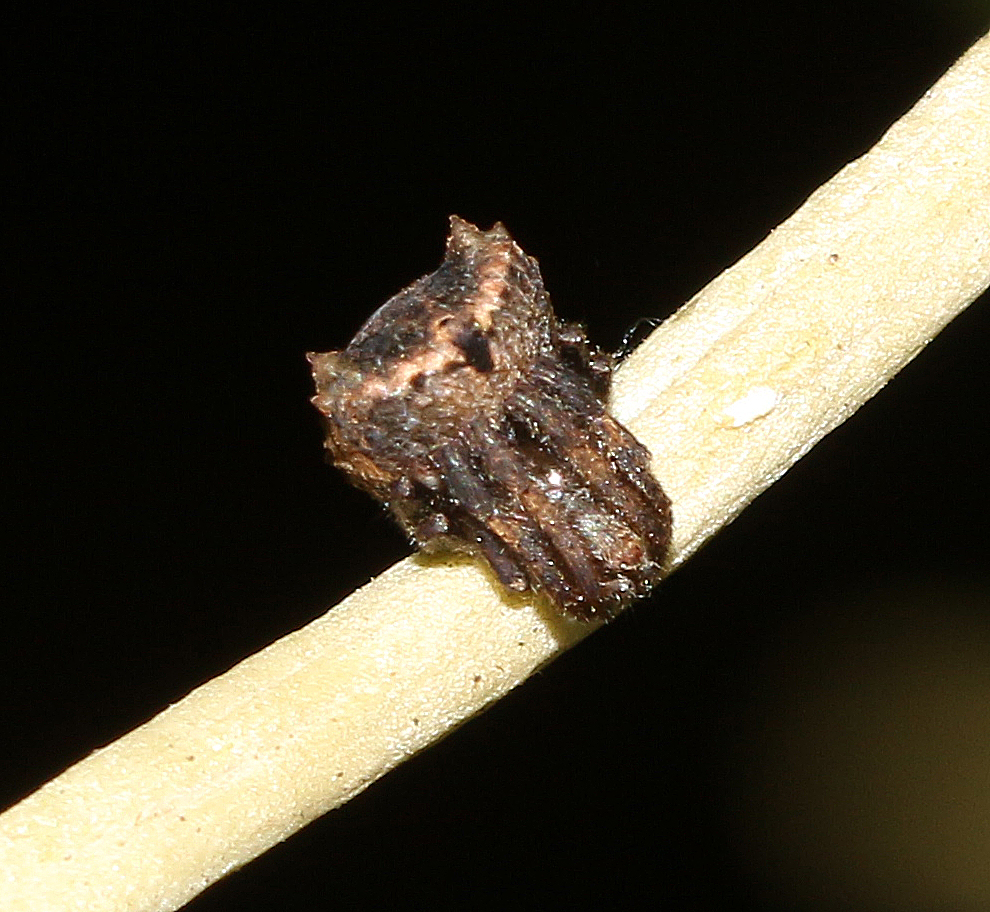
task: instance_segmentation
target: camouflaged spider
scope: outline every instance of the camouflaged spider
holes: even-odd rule
[[[651,589],[659,579],[671,531],[670,502],[649,470],[649,453],[605,408],[614,360],[590,343],[580,325],[560,323],[554,315],[535,259],[525,255],[499,222],[487,233],[454,216],[444,260],[439,269],[395,295],[370,318],[343,352],[309,353],[317,391],[313,401],[327,421],[327,446],[333,462],[351,481],[386,505],[419,548],[468,550],[482,555],[507,589],[541,591],[561,610],[584,620],[608,618]]]

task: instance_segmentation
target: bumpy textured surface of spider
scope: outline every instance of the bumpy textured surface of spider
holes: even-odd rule
[[[539,590],[561,610],[585,620],[608,618],[651,589],[659,579],[671,529],[670,502],[649,470],[650,453],[605,410],[613,360],[589,343],[581,327],[556,320],[535,259],[525,255],[499,223],[486,233],[454,216],[441,268],[395,295],[371,317],[344,351],[309,354],[317,391],[313,401],[327,421],[327,446],[333,461],[354,483],[386,505],[419,548],[468,550],[483,555],[503,585],[514,591]]]

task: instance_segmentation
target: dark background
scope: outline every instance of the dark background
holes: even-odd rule
[[[499,218],[540,262],[558,312],[613,349],[638,316],[665,316],[763,238],[825,180],[872,145],[987,27],[986,4],[929,2],[706,6],[650,12],[576,3],[565,15],[495,6],[354,14],[230,10],[213,18],[83,11],[32,24],[25,37],[37,46],[27,93],[42,140],[29,156],[48,173],[31,205],[42,226],[39,319],[45,341],[22,397],[54,375],[55,397],[35,415],[53,469],[25,490],[36,506],[23,538],[29,595],[12,600],[2,656],[6,762],[0,805],[9,804],[262,646],[307,622],[410,550],[378,508],[325,467],[304,352],[342,347],[375,306],[439,262],[450,212],[487,226]],[[956,830],[924,797],[946,795],[961,756],[981,742],[979,704],[989,665],[986,439],[988,311],[985,300],[960,317],[883,392],[818,447],[658,591],[467,726],[194,901],[191,910],[430,904],[556,906],[569,902],[734,908],[912,907],[898,897],[958,903],[970,893],[926,885],[904,844],[949,853]],[[964,698],[947,709],[932,689],[953,678]],[[892,825],[862,836],[885,813]],[[960,847],[987,837],[966,829]]]

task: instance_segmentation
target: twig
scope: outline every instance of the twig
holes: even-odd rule
[[[346,801],[392,768],[507,692],[594,628],[562,620],[537,603],[509,599],[477,564],[463,560],[428,562],[412,557],[393,567],[318,620],[255,655],[108,747],[77,764],[0,817],[0,865],[3,907],[8,910],[170,910],[326,811]],[[650,449],[676,515],[672,567],[684,560],[821,438],[874,394],[990,282],[990,38],[985,37],[865,156],[841,171],[780,228],[667,321],[625,364],[616,379],[614,411]]]

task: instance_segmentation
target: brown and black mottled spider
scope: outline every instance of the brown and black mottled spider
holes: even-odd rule
[[[525,255],[499,223],[486,233],[453,216],[445,258],[439,269],[394,296],[371,317],[344,351],[309,354],[317,391],[313,401],[327,421],[327,446],[333,461],[353,482],[386,505],[419,548],[471,550],[484,556],[501,582],[512,591],[534,589],[546,594],[558,608],[583,620],[608,618],[651,589],[659,579],[671,529],[670,502],[649,470],[650,453],[605,410],[613,360],[590,343],[579,325],[561,323],[554,315],[535,259]]]

